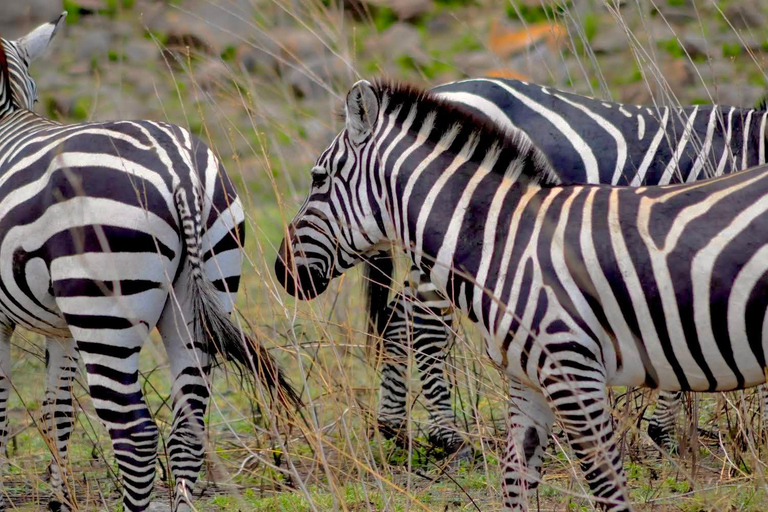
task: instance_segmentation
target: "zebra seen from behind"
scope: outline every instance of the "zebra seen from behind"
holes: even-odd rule
[[[510,415],[502,484],[506,508],[524,509],[532,489],[540,483],[541,459],[555,418],[565,431],[600,506],[613,511],[630,510],[627,488],[607,399],[607,386],[649,386],[671,391],[725,391],[763,384],[768,336],[764,330],[768,283],[768,168],[764,166],[691,184],[636,188],[601,185],[557,186],[557,176],[543,153],[518,131],[508,132],[428,92],[404,85],[359,81],[346,96],[346,125],[314,164],[310,194],[289,226],[275,262],[276,275],[288,293],[309,300],[326,290],[331,280],[390,244],[397,244],[444,297],[482,329],[487,355],[510,376]]]
[[[520,130],[545,154],[561,184],[653,185],[695,181],[765,163],[766,123],[768,112],[765,108],[747,109],[714,105],[701,105],[682,108],[646,107],[607,102],[516,80],[498,79],[470,79],[439,86],[431,90],[436,96],[470,109],[474,114],[507,130]],[[374,284],[369,286],[369,315],[383,344],[382,378],[378,414],[379,429],[389,438],[405,431],[407,416],[406,404],[408,347],[413,347],[415,364],[422,379],[422,391],[429,418],[427,429],[429,441],[451,453],[463,445],[452,407],[450,389],[445,374],[445,359],[453,340],[450,304],[417,268],[412,267],[403,290],[387,305],[391,284],[391,264],[388,253],[372,259],[366,266],[366,274]],[[675,418],[682,394],[662,391],[648,427],[650,437],[668,452],[676,451]],[[763,403],[768,402],[768,390],[761,388]]]
[[[208,376],[217,353],[240,364],[249,380],[260,380],[285,401],[298,402],[298,398],[267,351],[241,331],[230,316],[239,284],[245,215],[232,183],[211,149],[179,126],[148,121],[119,121],[59,125],[32,112],[37,94],[27,66],[44,52],[64,21],[65,14],[16,41],[0,40],[0,311],[0,451],[8,433],[7,402],[11,386],[10,338],[16,325],[46,336],[48,372],[42,431],[52,439],[51,510],[69,510],[73,505],[66,476],[67,444],[74,418],[71,387],[81,357],[95,411],[109,432],[122,479],[124,510],[145,510],[150,503],[158,444],[158,429],[145,402],[139,380],[139,353],[150,332],[157,326],[168,354],[172,381],[173,424],[166,445],[173,485],[174,510],[190,510],[191,493],[204,459],[204,415],[209,397]]]

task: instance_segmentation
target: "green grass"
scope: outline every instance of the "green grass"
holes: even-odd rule
[[[192,61],[190,69],[169,68],[159,59],[140,75],[154,81],[159,95],[143,93],[141,105],[151,107],[147,117],[177,123],[198,134],[216,150],[242,196],[248,218],[243,282],[237,304],[243,319],[277,357],[311,406],[317,422],[281,419],[276,436],[269,423],[280,416],[242,386],[231,368],[214,372],[212,405],[207,416],[209,456],[199,488],[206,491],[197,503],[199,510],[309,510],[312,503],[320,510],[476,510],[495,510],[500,504],[499,448],[504,445],[505,382],[484,356],[478,332],[464,321],[448,374],[456,391],[457,407],[479,455],[470,463],[443,465],[425,448],[424,427],[427,417],[420,395],[411,410],[413,447],[407,451],[369,433],[377,402],[379,380],[364,335],[358,270],[334,282],[327,294],[309,303],[296,303],[272,279],[272,266],[285,226],[303,200],[313,162],[341,125],[333,116],[353,75],[326,81],[338,95],[298,100],[291,94],[285,71],[245,75],[239,65],[237,44],[229,44],[210,57],[223,61],[234,75],[204,93],[196,84],[197,71],[207,57]],[[561,20],[570,3],[524,4],[492,4],[487,0],[440,0],[439,14],[457,23],[447,35],[428,33],[432,14],[416,20],[425,61],[406,56],[394,59],[370,53],[371,41],[398,21],[393,9],[371,9],[371,18],[338,23],[329,10],[313,10],[321,6],[338,8],[340,1],[311,1],[291,4],[264,2],[252,21],[268,33],[278,18],[312,30],[365,78],[383,70],[422,85],[435,85],[435,81],[463,78],[452,65],[458,54],[487,51],[490,17],[504,18],[515,29],[526,23]],[[633,502],[638,510],[759,510],[767,504],[759,454],[746,453],[740,463],[727,426],[737,421],[720,413],[714,398],[703,398],[698,409],[698,425],[722,434],[722,441],[700,440],[694,461],[687,453],[675,460],[660,459],[637,428],[637,421],[617,409],[616,421],[623,433],[622,444]],[[44,504],[47,448],[32,420],[41,412],[43,371],[39,336],[28,336],[38,356],[23,351],[25,340],[14,351],[14,381],[20,393],[12,395],[10,410],[12,428],[6,479],[27,498],[21,510],[39,510]],[[119,509],[119,494],[113,477],[114,460],[106,433],[94,416],[87,393],[79,386],[75,393],[82,406],[70,449],[74,474],[90,486],[80,504],[83,510]],[[41,112],[55,109],[60,95],[75,95],[67,122],[105,115],[101,88],[119,88],[129,96],[138,71],[130,67],[132,57],[113,50],[72,78],[73,84],[62,91],[42,91]],[[544,480],[536,495],[543,510],[591,510],[584,495],[583,480],[560,436],[549,447]],[[168,360],[158,339],[153,337],[143,349],[141,363],[148,403],[165,438],[170,427]],[[133,23],[136,37],[166,42],[169,34],[149,32],[135,5],[127,0],[109,2],[116,19]],[[635,58],[629,54],[621,67],[606,77],[611,91],[643,81]],[[570,72],[566,83],[581,92],[599,91],[597,76],[585,58],[584,73]],[[604,12],[596,9],[578,13],[588,42],[602,30]],[[658,41],[659,59],[686,57],[675,37]],[[760,86],[762,76],[750,60],[738,77]],[[744,64],[747,53],[723,44],[722,55]],[[61,74],[78,65],[53,52]],[[85,23],[72,0],[68,23]],[[560,62],[574,51],[566,44],[554,60]],[[286,477],[287,460],[295,466],[298,477]],[[156,496],[165,498],[167,488],[159,482]],[[121,76],[109,75],[117,67],[126,67]],[[403,276],[407,266],[399,260],[398,275]]]

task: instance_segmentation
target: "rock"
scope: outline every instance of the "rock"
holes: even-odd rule
[[[212,90],[223,87],[230,82],[231,71],[224,62],[216,58],[211,58],[204,61],[196,68],[193,75],[196,82],[203,90]]]
[[[760,28],[765,27],[768,22],[764,9],[764,4],[755,0],[741,0],[735,3],[731,3],[727,5],[724,12],[727,18],[735,28]]]
[[[696,11],[691,4],[680,6],[672,6],[664,2],[659,2],[655,4],[660,12],[668,23],[675,25],[681,25],[691,21],[695,21],[697,18]]]
[[[171,512],[171,506],[165,501],[153,500],[155,501],[150,502],[148,509],[147,507],[148,512]]]
[[[335,57],[321,57],[307,62],[303,65],[292,70],[287,75],[287,80],[296,95],[301,98],[315,98],[327,94],[333,81],[348,75],[347,83],[353,83],[349,80],[353,79],[352,71],[344,62]]]
[[[433,0],[387,0],[386,5],[393,10],[400,20],[409,20],[423,15],[431,11],[434,7]]]
[[[597,53],[610,53],[628,48],[628,36],[622,27],[616,23],[603,23],[589,46]]]
[[[153,41],[141,38],[132,37],[125,42],[124,52],[129,62],[137,64],[144,64],[156,60],[160,53],[158,46]]]
[[[271,30],[269,34],[264,34],[256,39],[258,46],[272,51],[275,55],[279,55],[290,63],[302,62],[306,60],[311,60],[326,54],[327,50],[322,41],[314,34],[302,28],[285,27]]]
[[[93,28],[86,31],[80,39],[76,51],[77,60],[87,62],[94,58],[102,57],[107,55],[111,48],[112,42],[112,35],[110,31],[106,29],[99,29]]]
[[[735,74],[735,70],[733,65],[730,61],[719,59],[710,59],[706,62],[696,64],[696,68],[703,82],[708,85],[712,85],[719,82],[723,79],[731,79]]]
[[[734,83],[721,86],[714,90],[710,88],[716,103],[720,104],[746,108],[754,108],[759,101],[764,97],[766,92],[764,88],[759,86]]]
[[[420,35],[417,29],[406,23],[398,22],[389,27],[385,32],[377,37],[372,38],[366,45],[366,50],[369,55],[373,57],[379,57],[386,55],[388,60],[404,55],[412,58],[414,62],[421,64],[425,64],[431,61],[431,59],[422,48]]]
[[[361,0],[370,6],[371,10],[381,7],[385,7],[391,9],[399,19],[405,21],[417,18],[431,11],[434,6],[433,0]],[[354,8],[354,13],[366,12],[363,6]]]
[[[219,2],[211,2],[207,0],[185,0],[182,11],[171,3],[157,2],[147,4],[143,9],[148,28],[155,33],[185,35],[202,42],[218,55],[229,46],[235,46],[252,37],[254,30],[250,21],[256,14],[254,5],[248,0],[228,0],[224,6]]]
[[[652,102],[652,96],[645,82],[639,82],[628,84],[619,89],[619,98],[616,100],[627,104],[650,105]]]
[[[448,11],[443,11],[429,18],[426,22],[426,28],[428,33],[432,35],[449,33],[455,24],[455,16]]]
[[[668,59],[663,62],[661,67],[662,75],[673,91],[678,92],[685,86],[693,84],[693,74],[686,59]]]
[[[2,4],[0,20],[0,34],[7,39],[15,39],[27,33],[38,25],[56,18],[62,11],[62,4],[61,0],[3,0]]]
[[[237,48],[236,55],[237,60],[249,73],[266,72],[270,72],[274,73],[278,68],[280,60],[279,54],[264,48],[255,47],[251,44],[244,43]]]
[[[680,36],[680,42],[683,48],[690,54],[691,58],[703,57],[707,57],[713,54],[719,48],[716,42],[711,38],[704,37],[698,30],[695,32],[686,31]]]
[[[498,57],[487,51],[479,50],[478,51],[466,52],[455,55],[453,62],[457,69],[466,76],[471,77],[484,76],[488,70],[502,67],[503,65]]]

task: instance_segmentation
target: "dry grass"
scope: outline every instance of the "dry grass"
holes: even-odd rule
[[[456,406],[477,455],[469,462],[440,461],[428,448],[422,431],[426,418],[415,377],[410,431],[415,435],[405,451],[382,439],[375,430],[378,377],[375,358],[365,349],[359,277],[356,271],[333,283],[329,292],[311,303],[299,303],[287,297],[273,277],[272,264],[283,230],[307,191],[310,164],[330,139],[306,134],[310,122],[325,125],[329,134],[340,128],[332,114],[347,87],[359,77],[391,67],[391,63],[364,55],[363,47],[379,21],[373,13],[353,23],[319,0],[303,2],[258,1],[260,18],[251,21],[254,32],[270,38],[276,20],[304,28],[348,66],[348,73],[328,82],[286,51],[280,52],[283,69],[300,69],[329,91],[322,100],[309,102],[294,97],[283,74],[249,74],[236,62],[218,61],[225,73],[203,77],[198,72],[211,55],[177,53],[155,69],[157,116],[191,128],[211,143],[239,184],[248,217],[245,273],[238,304],[243,324],[274,350],[308,405],[300,416],[275,412],[258,396],[242,388],[235,374],[218,369],[214,376],[214,392],[208,416],[209,454],[199,488],[199,510],[488,510],[500,509],[498,460],[504,436],[505,382],[483,354],[479,336],[466,321],[456,325],[457,341],[449,361],[449,378],[454,386]],[[659,456],[644,433],[651,403],[648,394],[614,389],[616,419],[635,505],[640,510],[756,510],[766,506],[765,449],[751,393],[731,394],[726,408],[722,396],[698,396],[688,408],[687,446],[680,457]],[[47,499],[45,478],[48,450],[35,422],[40,413],[43,369],[41,339],[21,334],[16,337],[11,423],[6,491],[19,510],[37,510]],[[82,379],[75,388],[80,410],[71,445],[71,478],[81,510],[119,509],[118,481],[110,444],[91,407]],[[537,502],[539,510],[591,510],[582,476],[556,428]],[[575,89],[600,95],[613,87],[595,67],[599,60],[589,48],[588,19],[596,11],[570,7],[564,12],[566,43],[556,49],[566,55],[578,46],[583,67],[569,77]],[[167,359],[158,340],[152,338],[141,355],[147,399],[165,439],[170,421]],[[459,76],[447,51],[433,55],[434,66],[399,66],[405,79],[433,85]],[[486,40],[478,17],[492,11],[493,2],[481,0],[453,11],[464,29],[450,39],[473,38],[482,47],[503,42]],[[644,82],[661,80],[657,42],[639,31],[628,38]],[[621,23],[621,13],[612,5],[598,6]],[[167,483],[160,480],[156,486],[158,499],[167,498]],[[136,13],[128,9],[119,16],[141,25]],[[696,5],[708,13],[719,10],[716,4]],[[163,48],[163,34],[154,34],[154,43]],[[657,96],[674,102],[674,90]],[[163,476],[166,460],[161,457],[158,476]]]

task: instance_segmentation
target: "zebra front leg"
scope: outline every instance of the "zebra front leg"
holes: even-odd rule
[[[47,370],[45,398],[43,405],[42,428],[52,456],[48,471],[52,495],[49,504],[49,511],[69,511],[69,494],[65,479],[68,457],[68,442],[73,429],[74,417],[74,409],[72,395],[72,386],[78,371],[78,357],[74,341],[70,338],[62,339],[46,338],[46,364]]]
[[[399,294],[390,302],[387,311],[387,324],[382,334],[383,354],[381,369],[381,380],[377,418],[378,427],[383,436],[388,439],[402,440],[406,433],[406,401],[408,385],[407,378],[408,359],[410,343],[412,336],[412,318],[409,312],[410,305],[405,297],[408,292],[408,288]]]
[[[384,437],[388,439],[402,439],[406,434],[406,400],[408,384],[406,379],[408,355],[402,341],[384,337],[384,354],[382,363],[380,393],[377,417],[378,427]]]
[[[608,399],[604,369],[597,356],[590,353],[588,358],[586,350],[575,351],[565,350],[554,355],[558,358],[546,361],[540,373],[540,384],[545,396],[568,438],[570,445],[576,454],[592,492],[598,499],[600,508],[612,512],[627,512],[631,510],[628,503],[626,480],[623,470],[621,455],[616,443]],[[567,347],[571,344],[563,343],[559,346]]]
[[[13,324],[4,316],[0,315],[0,462],[0,471],[4,470],[7,463],[6,453],[7,448],[6,443],[8,435],[8,424],[7,405],[11,387],[10,375],[11,363],[11,339],[14,328]],[[2,479],[0,479],[0,510],[6,510],[5,495],[2,484]]]
[[[658,397],[656,407],[649,421],[648,430],[648,435],[654,443],[662,448],[668,453],[672,454],[677,452],[676,418],[683,395],[683,391],[661,391]]]
[[[522,384],[514,379],[510,380],[510,397],[507,427],[507,444],[502,470],[502,489],[506,508],[513,510],[526,510],[530,491],[534,490],[541,480],[541,467],[543,454],[547,446],[554,416],[546,400],[540,392]]]

